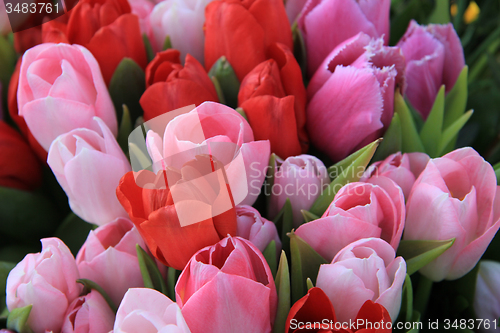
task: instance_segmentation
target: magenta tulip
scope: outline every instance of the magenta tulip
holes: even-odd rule
[[[237,228],[236,236],[244,238],[252,242],[262,253],[264,251],[271,241],[275,240],[277,254],[281,253],[281,241],[274,223],[262,217],[256,209],[250,206],[244,205],[239,205],[235,207],[236,212]]]
[[[455,238],[453,246],[440,256],[419,271],[432,281],[451,280],[459,278],[471,270],[476,264],[488,246],[500,226],[500,191],[493,168],[473,148],[462,148],[454,151],[440,158],[430,160],[414,185],[407,202],[406,226],[403,238],[407,240],[447,240]]]

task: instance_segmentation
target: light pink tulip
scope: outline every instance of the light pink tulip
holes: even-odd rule
[[[49,331],[59,332],[67,309],[70,303],[77,298],[82,288],[76,281],[80,276],[73,256],[67,246],[59,238],[43,238],[42,243],[42,252],[34,254],[28,254],[9,274],[7,281],[6,296],[7,306],[10,312],[14,309],[32,305],[28,323],[34,333],[43,333]]]
[[[472,148],[468,147],[456,150],[440,158],[430,160],[424,170],[416,181],[407,201],[406,227],[403,238],[407,240],[447,240],[455,237],[454,245],[432,262],[419,271],[432,281],[451,280],[459,278],[471,270],[476,264],[488,246],[500,226],[500,191],[493,168]]]
[[[405,92],[406,96],[413,107],[426,119],[431,109],[438,91],[443,83],[446,87],[446,92],[449,92],[453,87],[460,73],[465,65],[464,52],[459,38],[451,23],[444,25],[431,24],[427,26],[420,26],[415,21],[411,21],[405,34],[397,45],[401,47],[407,63],[406,68],[406,72],[407,88]]]
[[[304,224],[297,229],[296,234],[302,238],[329,262],[342,248],[350,243],[363,238],[372,237],[378,237],[388,242],[396,250],[401,239],[405,222],[405,203],[402,191],[391,179],[384,177],[376,177],[371,179],[366,183],[357,182],[348,184],[340,189],[330,206],[321,218]]]
[[[191,333],[177,304],[164,295],[154,289],[144,288],[132,288],[127,291],[117,312],[114,327],[114,333]]]
[[[244,238],[252,242],[262,253],[264,251],[271,241],[275,240],[277,255],[281,252],[281,241],[274,223],[262,217],[256,209],[250,206],[244,205],[239,205],[235,207],[237,224],[237,229],[236,236]]]
[[[152,43],[153,49],[157,52],[163,50],[165,41],[167,35],[169,36],[173,47],[181,52],[181,59],[185,59],[186,55],[189,54],[197,59],[203,66],[204,60],[204,32],[203,28],[205,20],[205,7],[213,0],[163,0],[156,5],[151,13],[149,20],[153,35]]]
[[[313,156],[304,154],[303,155],[290,157],[285,160],[277,159],[275,165],[275,172],[273,180],[273,186],[269,189],[267,194],[270,195],[270,201],[268,207],[269,217],[273,219],[280,211],[288,198],[292,206],[294,227],[297,229],[304,220],[302,215],[301,210],[309,210],[314,202],[330,182],[327,169],[321,160]]]
[[[157,1],[141,0],[128,0],[131,8],[131,12],[136,15],[139,19],[139,23],[141,32],[144,36],[144,33],[151,41],[152,33],[151,28],[149,20],[150,15]]]
[[[338,321],[343,322],[355,319],[360,307],[368,300],[383,305],[387,310],[394,323],[400,311],[402,288],[406,275],[406,263],[402,257],[395,258],[395,251],[388,243],[378,238],[365,238],[350,244],[344,248],[336,255],[331,264],[321,265],[318,275],[316,286],[322,289],[330,299],[333,305]]]
[[[51,144],[58,136],[77,128],[100,129],[92,120],[94,116],[101,118],[110,129],[115,137],[117,133],[117,121],[114,108],[106,86],[103,80],[99,65],[91,53],[83,47],[78,45],[44,43],[34,47],[24,53],[20,71],[18,94],[18,101],[19,115],[23,116],[32,134],[47,152]]]
[[[500,327],[498,327],[498,319],[500,316],[500,263],[498,262],[487,260],[482,260],[479,264],[479,269],[476,282],[476,286],[474,296],[474,311],[478,319],[490,320],[490,328],[482,324],[479,328],[478,332],[500,332]],[[497,328],[495,328],[492,321],[497,320]]]
[[[100,227],[95,230],[90,232],[86,241],[77,255],[76,260],[80,274],[82,278],[90,279],[100,285],[116,305],[120,304],[123,296],[129,288],[140,287],[144,286],[136,252],[136,244],[139,244],[144,250],[146,248],[145,244],[139,233],[130,220],[122,218],[118,218],[117,220]]]
[[[112,330],[115,317],[114,313],[100,293],[93,289],[89,294],[80,297],[74,300],[68,308],[62,328],[62,333],[107,333]]]
[[[398,152],[389,156],[384,161],[379,161],[371,165],[365,172],[360,181],[364,182],[373,177],[383,176],[392,179],[403,191],[405,198],[408,198],[413,184],[425,167],[430,158],[424,153],[417,152],[401,154],[401,152]]]
[[[84,128],[75,129],[58,137],[52,144],[49,151],[47,162],[69,199],[70,206],[74,213],[87,222],[102,225],[110,222],[118,217],[127,217],[128,215],[118,201],[115,192],[121,178],[126,173],[131,170],[129,162],[109,129],[101,119],[95,117],[93,121],[99,130],[97,132]]]
[[[214,245],[198,251],[192,258],[181,274],[176,286],[176,300],[189,327],[193,333],[204,332],[233,332],[237,329],[243,329],[248,333],[254,332],[265,333],[271,332],[276,312],[277,302],[277,295],[272,274],[268,265],[260,251],[250,241],[237,237],[228,237]]]
[[[383,43],[387,46],[389,38],[389,24],[390,0],[364,0],[360,1],[352,0],[308,0],[299,15],[298,24],[305,40],[307,55],[308,68],[309,76],[313,75],[328,54],[335,48],[346,40],[362,32],[374,38],[383,37]]]
[[[349,154],[376,139],[381,137],[391,122],[394,110],[393,103],[395,86],[403,87],[404,58],[399,48],[383,46],[383,39],[372,39],[364,33],[360,33],[345,41],[331,52],[325,59],[312,78],[308,86],[307,127],[312,143],[335,161],[341,160]]]

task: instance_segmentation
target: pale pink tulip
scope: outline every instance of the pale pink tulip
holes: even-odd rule
[[[390,0],[364,0],[360,1],[352,0],[308,0],[305,4],[298,18],[298,24],[305,40],[309,75],[313,75],[328,54],[335,48],[346,40],[362,32],[374,38],[383,37],[384,43],[387,46],[389,38],[389,24]]]
[[[364,33],[359,33],[335,48],[325,59],[312,78],[308,86],[307,127],[312,143],[335,161],[341,160],[349,154],[383,135],[392,120],[394,109],[393,103],[394,97],[394,91],[397,86],[403,87],[404,58],[399,48],[383,46],[383,39],[372,39]]]
[[[115,137],[117,133],[117,121],[114,107],[106,86],[103,80],[99,65],[91,53],[81,45],[57,44],[45,43],[36,46],[24,53],[20,70],[18,93],[18,103],[19,115],[23,116],[32,134],[42,147],[48,151],[51,144],[58,136],[77,128],[99,129],[96,123],[92,120],[94,116],[100,117],[110,129]]]
[[[77,298],[82,289],[76,281],[80,276],[73,256],[67,246],[59,238],[43,238],[42,243],[42,252],[34,254],[28,254],[9,274],[7,279],[6,300],[9,311],[14,309],[33,305],[27,323],[34,333],[43,333],[47,331],[59,332],[61,328],[67,308],[72,301]]]
[[[459,38],[451,23],[445,25],[431,24],[427,26],[420,26],[415,21],[411,21],[406,32],[397,45],[401,47],[407,63],[406,68],[406,72],[407,88],[405,93],[411,105],[426,119],[431,109],[441,85],[445,85],[446,92],[449,92],[453,87],[460,73],[465,65],[464,52]]]
[[[479,332],[500,332],[500,327],[498,327],[498,319],[500,316],[500,263],[498,262],[487,260],[482,260],[479,264],[479,268],[474,295],[474,311],[478,319],[484,319],[484,325],[479,326]],[[495,329],[493,322],[495,319],[497,322],[497,326]],[[489,328],[485,325],[489,319]]]
[[[152,33],[151,28],[149,20],[150,15],[157,1],[141,0],[128,0],[131,8],[131,12],[139,18],[139,22],[141,33],[147,36],[151,41]]]
[[[289,157],[285,161],[276,159],[275,172],[273,180],[273,185],[266,194],[270,195],[270,201],[268,207],[269,217],[274,218],[279,213],[288,198],[292,206],[294,227],[297,229],[304,220],[302,215],[301,210],[309,210],[315,201],[330,182],[327,170],[323,162],[314,156],[303,154],[304,155]]]
[[[69,199],[70,206],[74,213],[87,222],[102,225],[110,222],[118,217],[127,217],[127,214],[116,198],[115,192],[121,178],[126,173],[131,170],[130,164],[110,130],[102,120],[96,117],[92,120],[98,128],[97,132],[84,128],[75,129],[58,137],[50,147],[47,162]]]
[[[155,290],[146,288],[131,288],[126,293],[116,315],[116,319],[114,325],[114,333],[191,333],[177,304],[164,295]]]
[[[406,275],[406,263],[402,257],[395,257],[395,251],[388,243],[378,238],[365,238],[350,244],[341,250],[330,264],[321,265],[318,275],[316,286],[322,289],[330,299],[333,305],[338,321],[343,322],[355,319],[360,308],[368,299],[380,304],[387,309],[393,322],[395,321],[400,311],[402,288]]]
[[[250,241],[237,237],[228,237],[214,245],[203,249],[195,254],[181,274],[176,286],[176,300],[189,327],[193,333],[204,332],[232,332],[244,328],[245,332],[270,333],[276,313],[277,297],[273,276],[268,265],[260,251]]]
[[[113,312],[101,294],[97,290],[92,290],[89,294],[80,297],[74,300],[69,307],[65,317],[61,332],[66,333],[107,333],[112,330],[115,317]]]
[[[271,241],[275,240],[277,254],[281,253],[281,241],[274,223],[262,217],[256,209],[250,206],[244,205],[239,205],[235,207],[236,212],[237,228],[236,236],[244,238],[252,242],[262,253],[264,251]]]
[[[146,248],[145,244],[139,233],[130,220],[123,218],[119,218],[114,221],[98,228],[90,232],[86,241],[80,250],[76,258],[77,265],[80,273],[81,278],[89,279],[100,285],[116,305],[119,305],[124,295],[129,288],[142,287],[144,286],[142,277],[136,252],[136,245],[139,244],[144,250]]]
[[[304,224],[297,229],[296,234],[302,238],[322,256],[329,261],[344,247],[350,243],[363,238],[378,237],[390,243],[394,250],[398,248],[402,235],[405,222],[405,203],[402,191],[391,179],[384,177],[371,178],[367,183],[356,182],[348,184],[340,189],[330,206],[321,218]]]
[[[407,240],[447,240],[455,238],[454,245],[432,262],[419,271],[432,281],[451,280],[459,278],[471,270],[476,264],[488,246],[500,226],[500,191],[493,168],[472,148],[467,148],[458,149],[439,158],[430,160],[427,165],[414,184],[407,202],[406,226],[403,238]]]

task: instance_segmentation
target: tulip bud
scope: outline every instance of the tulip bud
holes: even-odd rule
[[[240,83],[231,65],[225,56],[221,56],[214,64],[208,73],[209,77],[213,79],[214,76],[220,86],[222,92],[225,99],[225,104],[231,107],[236,108],[238,104],[238,92],[240,89]]]
[[[236,212],[237,228],[236,235],[251,241],[262,253],[269,244],[269,243],[274,240],[276,245],[277,257],[281,251],[281,241],[274,223],[262,217],[256,209],[250,206],[244,205],[238,205],[236,208]]]

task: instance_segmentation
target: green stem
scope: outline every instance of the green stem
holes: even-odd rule
[[[429,279],[422,275],[421,275],[419,279],[418,285],[415,293],[414,310],[420,312],[422,318],[425,312],[430,296],[433,284],[433,281]]]

